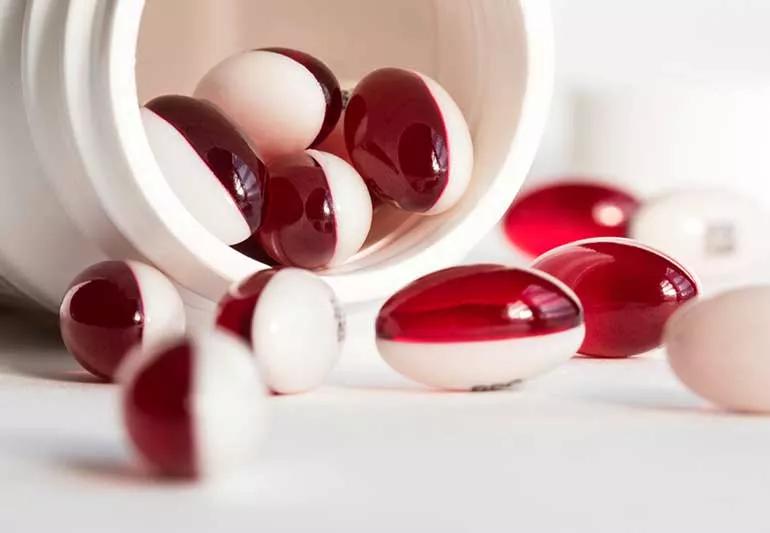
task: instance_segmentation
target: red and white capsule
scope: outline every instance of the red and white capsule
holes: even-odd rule
[[[135,261],[107,261],[91,266],[75,278],[64,296],[60,309],[60,327],[63,340],[68,350],[85,369],[103,380],[113,381],[117,369],[129,350],[138,345],[148,349],[185,333],[185,316],[183,303],[175,287],[162,273],[150,266]]]
[[[283,48],[267,48],[236,54],[219,63],[202,78],[194,93],[196,97],[211,101],[241,126],[261,156],[269,161],[282,156],[302,151],[323,141],[338,122],[342,109],[342,96],[338,80],[326,65],[316,58],[300,51]]]
[[[281,265],[312,269],[335,266],[343,263],[359,251],[364,243],[370,230],[372,221],[372,202],[363,180],[353,167],[337,156],[314,150],[309,150],[303,153],[285,157],[270,165],[266,193],[267,200],[259,233],[260,242],[265,252]]]
[[[431,78],[413,71],[394,68],[386,68],[372,72],[356,86],[345,113],[345,137],[348,150],[356,168],[364,178],[373,195],[404,210],[426,215],[439,214],[453,207],[461,198],[470,184],[474,163],[473,146],[468,126],[459,107],[446,90]]]
[[[235,125],[210,103],[184,96],[170,95],[157,98],[147,103],[141,112],[146,134],[157,161],[168,183],[191,214],[215,236],[227,244],[237,244],[247,239],[260,227],[266,168]]]
[[[654,249],[630,239],[612,238],[594,238],[580,241],[555,248],[534,261],[533,268],[546,272],[565,283],[578,295],[585,309],[586,337],[579,351],[583,355],[600,358],[626,358],[653,350],[661,345],[665,325],[669,318],[687,302],[698,297],[700,290],[698,281],[690,271],[674,259]]]
[[[295,394],[309,391],[320,386],[334,367],[340,356],[345,330],[344,316],[332,290],[322,279],[307,271],[291,268],[261,271],[232,288],[220,304],[217,319],[217,327],[235,333],[250,344],[262,369],[266,384],[274,392],[280,394]]]
[[[451,268],[427,276],[406,287],[391,298],[380,311],[376,324],[378,350],[387,363],[403,375],[416,381],[439,389],[483,391],[501,389],[546,372],[571,358],[582,343],[584,335],[582,307],[576,296],[555,278],[532,271],[495,265],[475,265]]]
[[[121,367],[119,377],[123,387],[123,416],[126,431],[138,455],[151,470],[160,475],[189,478],[212,478],[231,472],[250,461],[258,450],[266,428],[266,411],[265,390],[256,365],[247,347],[237,337],[221,332],[213,332],[205,336],[178,341],[159,349],[132,352]]]

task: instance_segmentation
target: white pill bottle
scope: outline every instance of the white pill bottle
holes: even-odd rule
[[[549,5],[543,0],[145,0],[0,0],[0,301],[13,299],[55,310],[69,281],[87,265],[106,259],[135,258],[157,266],[180,287],[190,312],[208,313],[229,285],[264,266],[217,241],[182,206],[162,177],[144,134],[138,104],[163,92],[190,93],[197,79],[213,64],[236,50],[264,46],[290,46],[318,55],[343,79],[355,80],[381,65],[415,68],[439,80],[457,100],[471,127],[476,153],[476,166],[471,189],[458,207],[438,217],[392,216],[375,230],[364,250],[347,264],[323,275],[347,305],[383,297],[415,278],[458,261],[497,222],[517,192],[531,164],[546,121],[552,86],[552,42]]]

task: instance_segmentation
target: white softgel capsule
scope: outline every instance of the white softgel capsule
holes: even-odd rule
[[[141,113],[149,143],[166,180],[190,213],[217,238],[230,245],[245,241],[260,227],[266,170],[262,162],[235,125],[210,103],[185,96],[170,95],[157,98],[147,103]]]
[[[217,477],[232,472],[250,461],[258,450],[266,428],[266,409],[265,390],[256,364],[247,346],[234,336],[223,332],[213,332],[204,336],[178,341],[160,348],[132,352],[120,368],[118,376],[123,388],[123,414],[126,431],[139,457],[155,472],[162,475],[197,479]]]
[[[258,234],[262,249],[278,264],[310,269],[336,266],[343,263],[359,251],[366,239],[371,227],[373,212],[371,198],[361,177],[351,165],[335,155],[314,150],[284,157],[270,165],[266,189],[267,200]]]
[[[236,334],[251,345],[268,387],[277,394],[292,394],[310,391],[321,385],[338,360],[344,338],[344,316],[331,288],[315,274],[299,269],[285,268],[278,270],[264,270],[233,287],[220,304],[217,320],[218,327]]]
[[[60,309],[60,327],[63,340],[69,351],[86,370],[105,381],[114,380],[116,370],[128,352],[137,345],[147,349],[183,334],[185,330],[185,315],[183,303],[175,287],[161,272],[145,264],[133,261],[107,261],[90,266],[72,281],[63,299]]]
[[[724,293],[718,296],[689,305],[670,319],[666,327],[664,342],[670,366],[681,381],[698,395],[721,407],[738,412],[770,413],[770,330],[766,320],[770,313],[770,286],[753,286]]]
[[[534,271],[495,265],[472,265],[447,269],[419,279],[396,294],[380,310],[376,325],[377,345],[384,360],[399,373],[418,382],[440,389],[482,391],[503,389],[546,372],[571,358],[583,342],[585,331],[581,304],[571,290],[551,276]]]
[[[644,203],[639,211],[633,216],[629,232],[633,238],[667,253],[687,265],[701,279],[705,292],[712,294],[766,279],[765,273],[770,265],[770,241],[766,238],[765,233],[770,222],[770,213],[750,199],[729,191],[717,190],[687,190],[667,194]]]
[[[342,97],[339,83],[329,68],[313,56],[299,51],[283,48],[268,48],[240,53],[225,59],[206,74],[195,89],[195,96],[212,102],[243,128],[250,141],[264,159],[268,160],[302,151],[323,141],[336,125],[342,111]]]

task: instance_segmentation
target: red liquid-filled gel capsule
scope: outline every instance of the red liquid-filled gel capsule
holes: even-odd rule
[[[338,81],[330,70],[319,59],[299,51],[283,48],[269,48],[240,53],[224,60],[205,75],[195,90],[195,96],[212,102],[241,126],[260,155],[268,161],[302,151],[323,141],[335,127],[342,111],[342,95]]]
[[[451,268],[425,277],[406,287],[391,298],[380,311],[376,325],[378,348],[385,361],[405,376],[427,385],[447,390],[495,390],[546,372],[573,356],[583,340],[584,331],[581,305],[575,295],[557,280],[538,272],[495,265],[477,265]]]
[[[401,69],[387,68],[373,72],[363,79],[354,90],[345,114],[345,136],[349,154],[374,195],[407,211],[428,215],[441,213],[453,207],[467,190],[473,172],[473,149],[470,132],[460,109],[448,93],[435,81],[419,73]]]
[[[138,454],[149,467],[158,474],[178,477],[197,478],[215,477],[239,468],[254,455],[263,436],[265,425],[265,391],[256,365],[248,349],[240,340],[229,334],[218,332],[190,340],[182,340],[155,350],[132,352],[120,368],[119,379],[123,386],[123,414],[126,431]]]
[[[639,202],[632,196],[622,191],[603,185],[585,182],[563,182],[539,188],[523,194],[514,202],[503,220],[503,228],[508,239],[520,250],[534,257],[561,245],[583,239],[597,237],[628,237],[630,219],[639,207]]]
[[[336,156],[314,150],[280,159],[269,167],[270,175],[267,185],[267,199],[262,225],[259,232],[260,241],[265,252],[280,264],[310,269],[339,265],[358,252],[365,241],[371,227],[372,215],[372,203],[364,182],[352,166]]]
[[[107,381],[113,381],[116,370],[128,351],[136,345],[150,347],[183,334],[185,329],[185,317],[183,304],[177,290],[164,275],[152,267],[134,261],[108,261],[90,267],[74,279],[64,297],[60,309],[60,325],[62,337],[68,350],[84,368],[96,376]]]
[[[554,249],[537,259],[532,266],[561,280],[577,294],[585,308],[586,338],[579,351],[584,355],[603,358],[623,358],[647,352],[660,346],[664,327],[669,317],[686,302],[698,296],[699,290],[698,282],[685,268],[666,255],[628,239],[601,238],[577,242]]]
[[[261,271],[231,289],[220,304],[217,319],[217,326],[238,335],[252,346],[268,387],[275,393],[288,394],[306,392],[321,385],[338,360],[344,336],[344,320],[341,309],[330,287],[318,277],[306,271],[290,268]]]
[[[157,98],[149,102],[141,111],[147,136],[158,163],[168,183],[191,214],[214,235],[228,245],[243,242],[260,227],[261,220],[266,169],[235,125],[210,103],[183,96],[170,95]]]

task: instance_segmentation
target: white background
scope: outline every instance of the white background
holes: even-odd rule
[[[569,112],[567,101],[575,87],[621,84],[645,85],[654,82],[690,82],[708,84],[727,81],[762,83],[770,77],[770,1],[761,0],[553,0],[557,54],[557,96],[549,130],[534,172],[535,176],[569,171]]]
[[[582,80],[598,78],[617,79],[636,79],[660,76],[697,76],[708,78],[733,74],[768,73],[770,68],[767,52],[770,47],[770,2],[764,0],[559,0],[553,0],[559,61],[559,74],[562,79]]]

